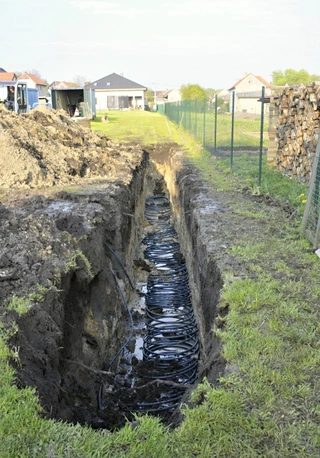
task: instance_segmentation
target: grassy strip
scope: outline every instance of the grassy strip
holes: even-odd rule
[[[92,121],[91,126],[92,130],[102,132],[108,135],[114,141],[120,141],[124,143],[136,142],[141,143],[146,145],[167,142],[179,142],[180,137],[174,124],[158,113],[154,112],[136,111],[109,111],[107,112],[98,112],[96,119]],[[101,117],[107,114],[108,122],[101,122]]]
[[[319,362],[320,358],[319,293],[319,259],[309,251],[310,244],[298,234],[304,200],[300,187],[276,173],[268,181],[268,192],[271,198],[294,206],[296,211],[289,223],[279,219],[279,213],[272,214],[266,204],[262,202],[259,211],[249,201],[233,204],[231,195],[248,186],[249,168],[244,168],[246,176],[234,176],[226,166],[206,153],[182,130],[169,123],[171,134],[164,119],[156,113],[117,113],[118,119],[100,125],[109,136],[118,141],[125,139],[148,139],[143,143],[157,143],[160,136],[163,142],[174,141],[184,144],[190,158],[216,190],[224,196],[226,203],[239,218],[247,218],[261,228],[254,239],[250,233],[240,232],[228,249],[241,268],[241,275],[234,269],[223,273],[225,284],[222,294],[221,307],[230,310],[226,317],[220,317],[220,325],[214,330],[222,338],[224,355],[228,362],[228,370],[218,389],[212,389],[205,380],[193,394],[194,407],[182,407],[186,418],[180,428],[170,433],[156,418],[145,416],[139,419],[139,427],[133,428],[129,425],[114,434],[42,419],[39,415],[39,406],[33,391],[29,389],[19,390],[14,386],[14,374],[8,363],[9,358],[17,358],[17,351],[9,350],[6,343],[8,331],[1,329],[0,350],[0,456],[11,458],[26,457],[185,457],[316,457],[320,455]],[[99,123],[95,120],[95,130],[99,129]],[[127,133],[125,125],[128,120]]]

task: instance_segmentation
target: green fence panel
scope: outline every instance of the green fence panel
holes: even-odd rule
[[[232,94],[231,112],[222,112],[218,106],[218,98],[198,100],[186,100],[164,104],[164,113],[170,120],[186,130],[208,151],[219,159],[225,162],[236,173],[246,174],[246,171],[254,169],[254,173],[250,172],[248,179],[255,181],[255,185],[260,186],[262,165],[266,163],[266,158],[268,138],[268,122],[264,122],[265,109],[262,105],[260,114],[240,113],[235,110],[234,94]],[[261,93],[261,101],[263,106],[263,93]]]

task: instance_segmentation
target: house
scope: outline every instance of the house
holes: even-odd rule
[[[271,91],[271,87],[269,83],[260,76],[256,76],[251,73],[244,73],[239,81],[232,86],[229,90],[230,98],[230,109],[232,109],[232,97],[233,91],[235,94],[235,112],[239,112],[255,114],[261,114],[261,101],[262,87],[265,86],[265,95],[270,96]],[[269,108],[269,104],[265,104],[265,113],[267,113]]]
[[[219,100],[219,98],[226,102],[229,102],[230,98],[230,94],[228,90],[227,89],[223,89],[217,93],[217,97]]]
[[[47,83],[45,82],[40,78],[36,75],[26,72],[24,72],[24,73],[20,75],[18,79],[25,80],[29,81],[28,82],[28,87],[38,89],[39,97],[46,97],[47,95]]]
[[[156,98],[157,104],[162,104],[166,102],[177,102],[181,101],[181,93],[179,89],[165,89],[167,90],[160,91],[156,91]]]
[[[17,80],[17,77],[15,73],[13,72],[7,72],[3,71],[5,72],[0,72],[0,81],[13,81]]]
[[[147,88],[124,77],[115,73],[113,73],[85,86],[85,88],[89,88],[95,90],[96,108],[97,110],[120,109],[134,109],[138,108],[145,109],[145,95]]]
[[[78,84],[74,82],[60,81],[53,81],[49,86],[49,90],[54,89],[68,89],[79,88],[79,86]]]

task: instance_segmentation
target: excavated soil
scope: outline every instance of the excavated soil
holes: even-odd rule
[[[130,287],[127,277],[135,278],[138,270],[142,276],[148,269],[136,252],[144,230],[143,208],[146,194],[170,193],[182,249],[190,272],[190,281],[201,343],[200,377],[205,376],[214,384],[225,365],[218,343],[213,337],[212,328],[218,312],[219,294],[222,287],[221,271],[233,269],[234,275],[246,276],[245,266],[237,264],[228,252],[228,247],[242,234],[255,232],[259,237],[268,236],[269,228],[229,210],[229,202],[249,202],[251,211],[260,208],[262,196],[252,196],[245,191],[228,194],[228,202],[225,195],[207,186],[199,174],[185,159],[178,145],[158,145],[147,148],[137,144],[117,144],[104,135],[95,133],[71,120],[61,112],[40,107],[27,114],[17,115],[0,108],[0,319],[9,330],[15,320],[19,330],[12,336],[10,344],[19,351],[20,363],[12,362],[16,370],[18,386],[35,386],[46,417],[110,428],[121,426],[127,417],[122,403],[131,400],[131,390],[122,385],[117,388],[125,394],[119,403],[114,370],[109,364],[127,335],[128,317],[111,273],[115,271],[127,296],[133,300],[137,292]],[[291,217],[289,212],[270,201],[266,202],[274,216],[279,213],[279,222]],[[108,395],[107,410],[99,411],[97,395],[103,384]],[[126,275],[113,256],[106,248],[106,243],[111,245],[128,270]],[[145,400],[153,396],[154,385],[138,394]],[[171,419],[171,423],[181,421],[177,413]],[[18,305],[22,305],[26,313],[20,314]]]

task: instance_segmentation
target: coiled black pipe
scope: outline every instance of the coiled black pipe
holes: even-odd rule
[[[152,234],[148,234],[141,242],[146,247],[144,251],[145,258],[152,262],[155,266],[155,271],[149,275],[147,283],[146,305],[147,329],[143,344],[143,355],[144,361],[152,363],[148,371],[144,374],[144,378],[152,380],[163,380],[172,382],[172,387],[166,388],[159,397],[149,402],[140,402],[135,410],[151,412],[160,412],[173,409],[180,403],[184,390],[176,387],[177,384],[191,384],[197,379],[197,363],[199,355],[199,344],[197,334],[197,327],[192,307],[187,271],[184,259],[181,253],[176,231],[170,223],[171,211],[169,199],[163,196],[147,197],[145,208],[146,219],[152,224],[161,227]]]

